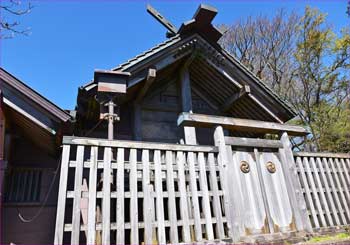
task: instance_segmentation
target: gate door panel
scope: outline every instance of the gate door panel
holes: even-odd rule
[[[291,230],[292,221],[293,217],[292,210],[282,169],[281,163],[276,153],[268,152],[262,152],[264,153],[259,153],[260,157],[259,161],[261,165],[261,169],[262,175],[266,196],[267,201],[269,208],[270,214],[273,221],[274,227],[274,232],[283,232]]]

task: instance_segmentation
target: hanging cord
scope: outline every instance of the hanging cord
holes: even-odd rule
[[[22,222],[27,223],[33,222],[36,218],[40,216],[45,205],[47,204],[48,198],[52,190],[58,173],[61,165],[62,155],[61,153],[59,159],[59,161],[56,170],[55,170],[53,178],[48,190],[42,204],[41,204],[39,209],[35,215],[30,218],[25,218],[21,213],[17,205],[17,207],[16,207],[18,215],[19,218]]]
[[[41,204],[39,209],[35,215],[33,217],[29,218],[25,218],[21,213],[17,205],[16,209],[18,214],[19,219],[23,222],[26,223],[28,223],[33,222],[36,218],[40,216],[45,205],[47,204],[48,198],[50,194],[53,189],[54,184],[61,165],[62,155],[61,153],[57,167],[54,173],[54,176],[44,199],[42,204]],[[104,118],[98,121],[92,129],[91,129],[84,135],[85,137],[89,135],[103,122]],[[108,115],[104,116],[107,117],[107,116]]]

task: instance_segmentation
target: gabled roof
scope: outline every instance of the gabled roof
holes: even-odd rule
[[[10,123],[10,127],[15,126],[16,132],[18,131],[35,144],[51,153],[55,154],[57,152],[61,139],[63,133],[67,133],[70,129],[71,116],[66,112],[29,87],[11,74],[2,68],[0,68],[0,103],[5,112],[5,119]]]
[[[7,84],[7,85],[20,93],[24,96],[46,111],[50,113],[50,114],[63,122],[67,122],[71,117],[68,113],[47,99],[31,88],[14,76],[8,72],[4,69],[0,67],[0,75],[1,83]],[[0,90],[3,87],[1,86]],[[6,97],[6,93],[4,96]]]
[[[286,101],[283,100],[262,81],[250,71],[238,60],[221,47],[217,42],[219,33],[215,27],[210,23],[215,15],[210,7],[201,5],[199,9],[203,11],[197,11],[193,19],[183,24],[176,35],[159,44],[112,69],[113,71],[127,72],[131,73],[128,83],[128,89],[144,81],[145,79],[145,69],[154,66],[159,70],[164,69],[166,65],[170,65],[195,53],[199,54],[205,62],[210,64],[210,67],[215,67],[214,70],[224,75],[228,81],[235,85],[236,89],[232,87],[231,92],[237,92],[236,90],[247,84],[252,87],[252,95],[250,101],[246,100],[240,106],[241,108],[248,107],[253,103],[257,104],[267,112],[271,110],[276,113],[270,113],[270,118],[259,118],[262,120],[272,120],[280,122],[285,122],[296,116],[296,114]],[[218,100],[218,104],[223,99],[228,97],[227,92],[231,90],[223,91],[227,88],[222,87],[216,96],[223,97]],[[93,81],[81,88],[87,91],[92,90],[95,86]],[[246,109],[245,113],[250,113],[254,112],[254,108],[249,112]],[[244,113],[236,113],[235,116],[242,116]],[[199,71],[200,67],[197,67],[197,73],[203,73]],[[214,38],[212,33],[216,33]],[[213,74],[208,74],[208,76],[213,76]],[[234,110],[230,110],[233,114]]]

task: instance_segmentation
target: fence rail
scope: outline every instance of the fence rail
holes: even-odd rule
[[[298,174],[299,180],[302,186],[311,224],[314,229],[318,229],[328,227],[341,226],[350,224],[350,191],[350,154],[327,153],[296,152],[298,153],[294,153]]]

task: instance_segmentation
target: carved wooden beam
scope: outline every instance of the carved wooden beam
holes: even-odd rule
[[[221,108],[221,111],[224,112],[228,111],[233,105],[241,99],[246,96],[250,93],[250,89],[249,85],[244,85],[240,90],[240,91],[234,94],[228,98]]]
[[[151,86],[155,80],[156,76],[156,69],[152,68],[151,67],[148,71],[145,83],[143,87],[141,89],[139,93],[136,98],[135,102],[139,102],[143,99],[146,94],[148,90]]]

